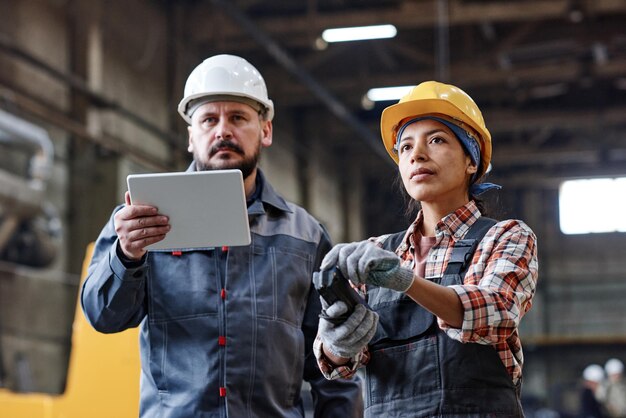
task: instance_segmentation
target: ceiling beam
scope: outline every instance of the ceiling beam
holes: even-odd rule
[[[437,25],[437,16],[433,1],[403,1],[396,7],[358,11],[354,10],[337,12],[317,12],[313,18],[305,13],[294,16],[282,16],[278,14],[268,17],[254,18],[254,22],[261,29],[278,36],[292,36],[298,33],[320,33],[323,29],[351,25],[368,25],[384,23],[390,23],[401,29],[429,28]],[[449,26],[486,23],[538,21],[553,19],[566,19],[570,6],[570,0],[529,0],[522,2],[485,2],[465,3],[459,0],[452,0],[449,6]],[[199,28],[194,32],[195,42],[205,42],[215,38],[215,28],[207,24],[215,13],[215,9],[207,8],[205,4],[199,3],[189,15],[191,20],[190,27]],[[622,0],[583,0],[585,12],[594,16],[626,13],[626,3]],[[234,40],[247,36],[243,30],[235,25],[221,25],[219,32],[220,40]]]
[[[331,113],[353,130],[357,136],[387,163],[389,159],[376,134],[372,131],[356,117],[352,113],[350,109],[333,95],[325,86],[321,84],[307,71],[295,62],[294,58],[264,31],[258,27],[240,10],[228,0],[212,0],[212,3],[216,6],[240,27],[244,29],[273,59],[290,74],[297,78],[303,86],[326,106]]]
[[[622,76],[626,79],[626,58],[612,58],[608,63],[584,63],[575,60],[520,66],[519,64],[510,68],[501,68],[490,62],[458,62],[450,67],[451,80],[468,92],[481,88],[494,88],[494,98],[505,93],[501,88],[506,87],[506,95],[509,96],[519,88],[521,92],[527,88],[548,86],[555,83],[578,83],[584,75],[599,80],[607,80]],[[347,75],[337,75],[324,81],[324,85],[338,97],[343,97],[345,101],[351,101],[353,105],[359,106],[362,95],[371,87],[381,87],[393,85],[411,85],[423,80],[433,79],[434,73],[425,70],[420,72],[408,71],[393,71],[393,78],[387,73],[369,73],[366,78]],[[304,86],[285,77],[281,69],[268,67],[264,71],[270,83],[270,93],[280,104],[286,106],[311,105],[316,102],[307,92]],[[481,97],[474,97],[479,102]],[[523,94],[518,98],[524,100]]]
[[[575,111],[571,110],[550,110],[530,112],[524,111],[500,110],[490,110],[486,117],[486,122],[492,134],[520,132],[542,128],[547,129],[556,129],[564,131],[581,132],[581,131],[594,132],[600,129],[607,129],[626,126],[626,105],[592,110]]]

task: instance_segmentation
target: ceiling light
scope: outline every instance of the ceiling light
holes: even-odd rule
[[[370,89],[367,93],[367,98],[373,102],[380,101],[387,101],[398,100],[409,92],[414,86],[396,86],[394,87],[374,88]]]
[[[328,43],[375,39],[392,38],[396,36],[397,30],[394,25],[388,24],[380,25],[327,29],[322,32],[322,39]]]

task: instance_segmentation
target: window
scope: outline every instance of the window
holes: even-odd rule
[[[603,178],[566,181],[561,184],[559,194],[560,227],[562,232],[566,234],[582,234],[606,232],[626,232],[626,177],[619,178]]]

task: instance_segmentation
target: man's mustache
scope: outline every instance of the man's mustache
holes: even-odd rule
[[[227,141],[221,141],[212,146],[210,150],[210,155],[212,156],[218,152],[224,150],[229,150],[243,155],[245,153],[244,152],[241,147],[240,147],[236,144],[230,141],[226,140]]]

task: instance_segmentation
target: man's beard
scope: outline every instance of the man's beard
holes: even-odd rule
[[[194,150],[194,159],[196,163],[196,167],[197,171],[204,171],[230,169],[239,169],[242,173],[244,179],[251,175],[257,166],[260,156],[261,145],[259,141],[259,144],[253,155],[246,157],[242,160],[220,160],[216,162],[204,162]],[[244,152],[239,146],[229,140],[216,143],[209,151],[207,160],[220,150],[227,149],[240,155],[245,156]]]

